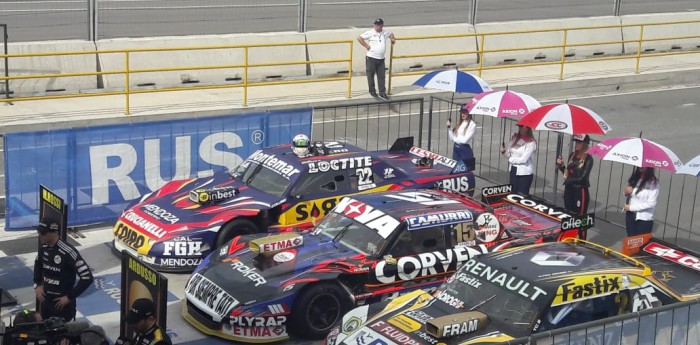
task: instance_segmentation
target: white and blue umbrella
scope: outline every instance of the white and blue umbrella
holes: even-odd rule
[[[433,89],[441,90],[456,93],[472,93],[476,94],[493,90],[486,81],[476,76],[469,73],[460,71],[456,69],[450,69],[431,72],[423,76],[415,82],[412,85]]]
[[[696,176],[700,176],[700,156],[697,156],[691,160],[679,169],[677,171],[678,174],[686,174]]]

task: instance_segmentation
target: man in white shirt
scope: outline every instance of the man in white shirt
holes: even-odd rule
[[[384,21],[380,17],[374,21],[374,28],[365,32],[358,36],[357,41],[367,50],[366,59],[366,72],[368,80],[369,92],[371,96],[379,98],[383,100],[390,100],[386,94],[385,79],[385,59],[387,51],[387,42],[395,43],[395,39],[393,33],[383,30]],[[379,93],[376,93],[374,77],[376,73]]]

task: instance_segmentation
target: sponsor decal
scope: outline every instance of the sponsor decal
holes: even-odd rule
[[[229,314],[230,310],[240,304],[237,300],[211,281],[200,274],[194,274],[188,282],[185,288],[186,294],[189,300],[200,308],[219,316],[215,321],[219,321]]]
[[[547,292],[541,288],[535,285],[525,281],[506,272],[502,272],[499,270],[485,264],[472,259],[466,262],[462,268],[462,272],[469,272],[475,277],[488,281],[495,285],[499,285],[504,288],[517,293],[524,297],[534,301],[541,296],[546,296]]]
[[[421,326],[421,323],[415,321],[408,317],[404,315],[398,315],[389,319],[388,322],[392,325],[397,327],[403,331],[410,333],[420,330]]]
[[[434,160],[434,162],[451,168],[455,168],[457,161],[427,150],[413,146],[409,151],[412,154],[420,157],[424,157],[429,158]]]
[[[609,126],[605,122],[601,120],[601,121],[598,122],[599,126],[605,131],[608,131],[609,130]]]
[[[512,189],[512,187],[509,183],[508,185],[503,185],[490,187],[486,187],[482,188],[482,196],[488,197],[490,196],[511,193]]]
[[[250,242],[250,247],[253,252],[261,254],[276,252],[301,246],[304,242],[303,236],[297,233],[285,233],[257,239]]]
[[[454,192],[461,193],[465,193],[469,191],[471,187],[469,183],[468,176],[461,176],[457,177],[454,177],[441,180],[436,182],[438,188]]]
[[[517,218],[515,219],[511,219],[510,221],[515,224],[521,226],[525,227],[530,226],[532,226],[532,224],[521,219]]]
[[[196,267],[202,262],[202,258],[159,258],[159,265],[169,267]]]
[[[58,255],[55,255],[53,259],[55,264],[59,264],[63,261],[62,260],[61,256],[57,254]]]
[[[261,275],[257,272],[255,267],[250,267],[246,265],[237,258],[231,259],[225,259],[222,261],[231,261],[231,269],[240,273],[245,277],[254,282],[256,287],[267,283],[266,279]]]
[[[126,245],[137,250],[142,247],[147,243],[146,237],[139,232],[133,229],[120,221],[116,225],[114,229],[114,236]]]
[[[568,128],[568,124],[564,122],[560,121],[552,120],[553,121],[548,121],[544,123],[544,126],[549,129],[556,130],[562,130]]]
[[[460,244],[463,243],[466,245],[471,246],[475,245],[476,241],[475,240],[476,236],[474,228],[473,223],[461,223],[454,226],[454,232],[456,236],[456,242]]]
[[[458,281],[464,284],[478,289],[483,284],[477,278],[471,277],[468,275],[464,273],[460,273],[457,275],[452,277]]]
[[[179,238],[172,241],[167,241],[163,242],[163,256],[201,256],[201,250],[203,242],[199,240],[191,240],[185,237],[183,238]]]
[[[611,156],[613,156],[619,158],[619,159],[628,161],[633,159],[633,156],[631,155],[618,152],[612,152]],[[635,161],[638,159],[634,159]]]
[[[351,157],[328,160],[329,161],[312,161],[308,162],[308,172],[311,174],[332,171],[339,171],[372,166],[372,156],[365,156],[363,157]]]
[[[141,211],[160,221],[170,222],[168,223],[173,224],[179,223],[180,219],[170,212],[154,204],[148,204],[141,206]]]
[[[623,240],[622,248],[621,252],[626,255],[633,255],[638,253],[641,247],[645,245],[649,241],[653,234],[649,233],[648,234],[636,235],[638,236],[625,237]]]
[[[479,323],[479,319],[469,319],[471,320],[464,321],[460,323],[448,324],[444,325],[442,332],[442,337],[451,337],[455,336],[469,333],[477,331]]]
[[[56,285],[56,286],[60,285],[60,281],[58,280],[45,277],[44,276],[43,281],[46,283],[50,285]]]
[[[506,198],[510,201],[524,206],[549,216],[555,217],[561,220],[572,217],[572,216],[562,211],[558,211],[551,207],[526,198],[524,196],[516,194],[509,194]]]
[[[277,173],[287,179],[289,179],[296,174],[300,173],[300,170],[295,168],[292,164],[288,163],[281,159],[277,158],[271,154],[266,154],[261,151],[263,150],[257,150],[246,160],[256,162],[273,171]]]
[[[236,316],[231,316],[229,322],[232,327],[268,327],[281,326],[285,324],[287,319],[286,316],[282,316],[264,317],[260,316],[256,317]]]
[[[476,222],[477,228],[479,229],[475,230],[476,236],[478,238],[483,242],[491,242],[496,240],[500,232],[500,224],[497,219],[496,216],[491,213],[482,213],[477,217]]]
[[[42,269],[45,269],[56,272],[60,272],[62,268],[54,266],[43,263],[42,265]]]
[[[387,265],[393,265],[384,260],[377,262],[375,269],[376,278],[379,282],[387,284],[399,281],[403,281],[412,280],[419,276],[426,276],[435,275],[439,273],[446,273],[457,268],[461,263],[488,251],[484,248],[476,247],[457,247],[443,251],[437,251],[425,253],[421,253],[414,256],[407,256],[399,258],[396,263],[396,267],[389,270],[385,269]]]
[[[405,315],[410,318],[421,323],[422,324],[424,324],[433,319],[433,317],[427,314],[421,310],[415,309],[414,310],[410,310],[405,312],[404,315]]]
[[[295,258],[295,254],[291,252],[281,252],[274,255],[273,258],[274,261],[279,263],[283,263],[288,262],[294,259]]]
[[[568,281],[559,286],[552,305],[556,305],[569,303],[593,297],[598,297],[612,294],[624,289],[635,288],[643,284],[646,280],[636,276],[630,276],[626,274],[607,274],[603,275],[593,275],[578,277]]]
[[[462,309],[464,306],[464,302],[457,298],[445,292],[440,292],[435,298],[454,308],[458,309]]]
[[[385,168],[383,174],[383,179],[387,179],[394,178],[396,177],[394,173],[394,169],[392,168]]]
[[[648,158],[644,158],[644,163],[649,164],[656,168],[667,167],[669,166],[669,162],[666,160],[661,160],[661,161]]]
[[[641,287],[635,291],[633,298],[632,308],[632,312],[637,312],[643,310],[661,306],[661,302],[655,295],[656,290],[653,285],[649,281],[645,281]]]
[[[415,203],[426,206],[430,206],[450,204],[458,204],[459,201],[448,198],[441,196],[437,196],[433,194],[421,192],[404,192],[400,193],[385,195],[385,197]]]
[[[432,214],[426,214],[418,216],[408,217],[405,220],[408,226],[408,230],[414,230],[426,228],[438,225],[445,225],[449,224],[462,223],[466,221],[471,221],[474,219],[472,213],[466,210],[464,211],[455,211]]]
[[[136,227],[150,234],[159,239],[163,237],[166,233],[165,230],[146,219],[137,214],[131,209],[123,213],[122,218],[128,221]]]
[[[189,192],[189,197],[192,202],[201,204],[208,203],[214,203],[229,199],[233,197],[239,193],[238,189],[232,186],[227,186],[225,187],[216,187],[208,189],[196,189]]]
[[[408,335],[383,321],[377,321],[370,325],[371,329],[376,331],[381,334],[381,338],[379,338],[371,343],[369,344],[380,344],[378,340],[382,341],[383,344],[415,345],[420,345],[420,342],[413,339]],[[384,337],[388,338],[388,342]]]
[[[336,213],[343,214],[347,217],[356,221],[374,230],[376,230],[381,237],[386,238],[401,224],[398,220],[371,206],[351,198],[343,198],[333,210]]]
[[[598,143],[597,145],[596,143],[597,148],[598,148],[605,151],[609,151],[614,147],[611,145],[607,145],[602,143]]]
[[[427,333],[422,331],[418,331],[414,333],[415,335],[425,341],[426,341],[432,345],[436,345],[438,342],[439,341]]]
[[[227,334],[241,338],[257,340],[278,339],[287,336],[286,326],[267,327],[227,327],[222,327],[222,331]]]
[[[566,219],[562,221],[561,225],[561,229],[565,231],[575,229],[584,230],[589,229],[595,226],[595,214],[591,213],[592,214],[588,214],[579,216],[574,216]]]
[[[643,250],[648,253],[658,256],[681,265],[695,270],[700,272],[700,259],[690,254],[687,254],[679,250],[665,246],[665,245],[655,242],[651,242],[645,246]]]
[[[315,218],[324,217],[336,206],[338,198],[330,198],[328,199],[321,199],[310,201],[307,203],[301,203],[295,208],[296,216],[296,221],[302,221],[306,220],[310,218]]]
[[[272,315],[277,315],[284,314],[288,313],[288,309],[286,305],[282,304],[271,304],[273,305],[268,305],[268,309]]]
[[[539,251],[531,258],[531,262],[541,266],[575,267],[580,265],[586,257],[576,252],[547,251]]]

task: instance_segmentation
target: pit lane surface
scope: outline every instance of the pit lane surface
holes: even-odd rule
[[[615,136],[638,135],[641,129],[645,138],[655,140],[674,150],[685,161],[700,153],[700,139],[698,135],[697,115],[700,111],[698,98],[700,87],[670,90],[662,90],[604,97],[570,98],[569,102],[592,108],[603,116],[614,129],[610,134]],[[119,329],[118,300],[120,293],[119,260],[108,251],[107,243],[111,238],[110,226],[82,230],[87,237],[83,239],[71,239],[94,271],[95,283],[78,301],[79,317],[104,327],[109,337],[115,339]],[[31,287],[31,274],[36,247],[36,239],[32,232],[2,232],[0,234],[0,286],[8,290],[24,306],[32,309],[34,297]],[[188,275],[166,274],[169,280],[168,313],[168,331],[176,344],[224,344],[222,340],[207,337],[189,326],[180,316],[181,299]],[[590,240],[618,248],[625,230],[604,222],[598,222],[597,227],[589,233]],[[681,241],[682,245],[696,249],[700,248],[700,235],[696,233]],[[11,308],[3,308],[1,317],[6,321]],[[307,344],[312,342],[296,340],[287,343]],[[477,180],[478,187],[488,185],[482,180]],[[379,138],[379,133],[374,132],[369,138]],[[445,129],[441,127],[433,129],[436,133]],[[603,191],[616,195],[618,190],[607,191]],[[656,234],[659,235],[661,230],[657,227]],[[657,213],[657,219],[662,217]]]
[[[298,31],[299,0],[240,0],[236,1],[220,0],[197,1],[189,0],[98,0],[98,39],[121,37],[141,37],[210,34],[290,31]],[[369,28],[374,17],[384,17],[388,26],[423,25],[467,22],[471,12],[471,0],[308,0],[307,30],[346,28]],[[36,41],[60,39],[88,39],[88,12],[86,0],[0,0],[0,23],[8,23],[10,42]],[[477,18],[477,23],[504,21],[564,18],[571,17],[606,16],[613,14],[613,0],[559,0],[555,2],[544,0],[479,0]],[[680,12],[700,9],[697,0],[623,0],[620,14],[636,14],[666,12]]]

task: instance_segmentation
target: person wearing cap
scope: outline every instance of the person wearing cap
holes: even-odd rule
[[[533,155],[537,148],[537,143],[533,135],[532,128],[526,126],[518,125],[518,132],[515,133],[507,144],[502,143],[500,150],[501,153],[508,157],[509,165],[509,182],[512,187],[512,192],[527,195],[529,194],[529,190],[534,178],[534,159]]]
[[[141,298],[134,301],[128,311],[123,320],[134,330],[134,337],[130,340],[119,337],[115,345],[172,345],[171,340],[164,330],[156,323],[156,310],[153,301],[147,298]]]
[[[36,227],[41,245],[35,261],[33,278],[36,297],[40,304],[38,308],[43,319],[47,319],[51,317],[60,317],[67,321],[75,320],[76,310],[76,298],[82,294],[93,282],[93,276],[89,267],[75,247],[60,239],[58,223],[39,223]]]
[[[453,150],[453,159],[463,161],[469,166],[474,165],[471,163],[466,163],[472,161],[474,157],[473,151],[471,146],[476,130],[476,124],[472,119],[472,117],[467,108],[467,104],[463,104],[460,109],[460,116],[455,127],[451,129],[451,119],[448,119],[447,126],[449,139],[454,143]]]
[[[387,42],[395,43],[394,35],[389,31],[383,30],[384,23],[383,19],[379,18],[374,21],[374,28],[363,33],[357,37],[357,41],[367,50],[366,57],[366,73],[368,81],[369,92],[371,96],[379,98],[383,100],[390,100],[386,93],[385,78],[385,60],[387,49]],[[374,79],[376,73],[379,92],[377,95]]]
[[[556,163],[559,171],[564,175],[565,179],[563,183],[565,187],[564,194],[564,199],[565,209],[570,212],[577,215],[583,215],[588,212],[589,198],[589,186],[590,188],[589,176],[594,164],[592,156],[587,153],[590,143],[590,137],[587,135],[574,135],[573,139],[575,143],[574,151],[569,156],[566,163],[561,155],[557,156]],[[579,238],[586,239],[585,234],[579,234]]]

